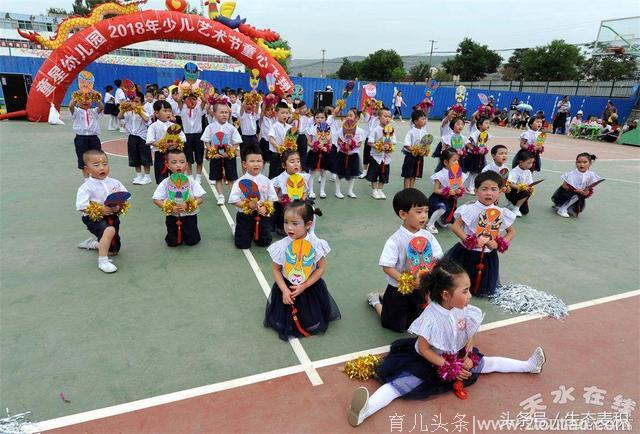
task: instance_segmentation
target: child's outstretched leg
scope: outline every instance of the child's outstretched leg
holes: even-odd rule
[[[545,362],[546,361],[544,352],[541,347],[537,347],[528,360],[524,361],[501,357],[494,357],[486,356],[482,358],[483,363],[482,370],[479,372],[483,374],[494,372],[511,373],[540,373]]]
[[[557,214],[561,216],[562,217],[569,218],[568,210],[573,204],[579,200],[579,196],[577,194],[572,196],[570,200],[566,202],[557,209]]]
[[[442,208],[438,208],[440,209],[435,210],[429,220],[426,226],[426,228],[429,232],[433,234],[437,234],[438,233],[438,229],[436,228],[435,223],[438,222],[441,217],[445,214],[446,210],[446,209]]]
[[[103,232],[102,236],[98,244],[98,268],[106,273],[112,273],[117,271],[117,267],[109,261],[108,255],[110,246],[112,241],[116,234],[116,229],[112,226],[108,226]]]
[[[353,395],[348,415],[348,421],[354,427],[360,425],[367,418],[388,405],[394,400],[403,395],[394,387],[388,383],[383,385],[378,389],[369,397],[368,391],[365,387],[361,387],[356,390]],[[422,382],[418,377],[408,376],[405,380],[408,387],[418,387]]]

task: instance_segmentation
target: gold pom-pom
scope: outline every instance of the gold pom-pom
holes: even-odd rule
[[[274,203],[271,201],[264,201],[259,205],[264,207],[266,211],[265,214],[266,217],[273,215],[275,211]]]
[[[213,147],[208,147],[206,151],[206,159],[210,160],[215,158],[214,157],[217,155],[217,150],[215,146],[211,146]]]
[[[227,148],[227,153],[226,151],[227,158],[231,159],[236,158],[236,148],[232,146]]]
[[[198,209],[199,205],[196,199],[192,198],[189,198],[184,204],[186,214],[187,213],[193,213]]]
[[[257,204],[258,200],[257,198],[253,198],[251,199],[245,199],[242,203],[242,211],[244,214],[251,215],[255,210],[256,209],[252,209],[252,204]]]
[[[374,150],[379,153],[385,152],[386,153],[390,153],[394,152],[394,146],[392,142],[386,142],[382,139],[381,139],[377,141],[373,144],[373,146]],[[382,149],[386,144],[387,146],[387,150]]]
[[[376,366],[380,363],[381,357],[369,354],[365,356],[361,356],[353,360],[346,363],[344,369],[345,374],[351,379],[355,379],[365,381],[374,377]]]
[[[102,219],[103,218],[102,209],[102,205],[96,202],[90,200],[89,204],[85,210],[86,215],[87,214],[91,221],[98,221]]]
[[[400,274],[398,281],[398,292],[403,295],[411,294],[414,291],[415,277],[410,273],[406,271]]]
[[[344,109],[346,105],[346,101],[343,99],[338,99],[336,102],[336,108],[339,112],[340,111]]]
[[[127,213],[130,207],[130,203],[128,201],[124,201],[126,202],[123,202],[118,213],[119,216],[124,215]]]
[[[259,106],[262,102],[262,96],[255,91],[252,91],[248,93],[245,93],[243,100],[244,103],[249,106]]]
[[[171,215],[173,211],[174,203],[170,200],[166,199],[163,203],[162,208],[162,210],[165,215]]]

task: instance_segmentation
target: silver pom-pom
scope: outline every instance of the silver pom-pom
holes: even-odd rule
[[[568,307],[562,300],[555,296],[522,284],[509,284],[500,286],[496,290],[496,292],[488,298],[492,303],[498,305],[504,310],[512,313],[527,314],[537,314],[546,315],[558,319],[562,318],[569,315]]]
[[[6,410],[7,417],[0,419],[0,433],[5,434],[9,434],[38,433],[39,431],[36,425],[28,420],[27,417],[31,412],[27,412],[11,416],[8,407]]]

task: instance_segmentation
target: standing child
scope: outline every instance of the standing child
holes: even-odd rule
[[[257,123],[259,119],[257,112],[257,106],[253,104],[248,104],[243,101],[240,112],[239,122],[240,126],[242,143],[241,148],[241,154],[243,153],[244,149],[258,145],[257,134]]]
[[[364,132],[357,126],[360,115],[355,107],[349,109],[342,127],[339,131],[337,139],[338,150],[335,168],[338,178],[335,183],[335,196],[340,199],[344,198],[341,189],[340,180],[345,179],[348,181],[348,190],[347,195],[351,198],[357,198],[353,190],[356,178],[360,175],[359,158],[359,149],[364,140]]]
[[[245,173],[233,184],[228,201],[237,208],[235,233],[234,238],[235,246],[240,249],[249,249],[253,239],[258,246],[267,247],[271,242],[271,217],[273,213],[273,204],[278,198],[272,183],[268,178],[261,174],[263,163],[262,152],[256,147],[248,147],[242,157],[242,166]]]
[[[293,104],[293,107],[295,111],[292,115],[292,127],[296,128],[297,134],[296,145],[297,143],[297,149],[300,155],[301,164],[303,169],[306,169],[306,164],[308,149],[308,141],[306,133],[312,120],[308,115],[308,109],[305,102],[296,100]]]
[[[241,108],[242,104],[238,97],[237,93],[234,91],[230,91],[228,94],[229,100],[231,107],[230,106],[231,114],[231,119],[230,123],[236,128],[240,127],[239,121]]]
[[[372,191],[371,196],[375,199],[386,199],[383,190],[383,185],[389,182],[390,163],[391,159],[390,154],[394,149],[396,142],[396,138],[393,128],[390,124],[391,118],[391,113],[388,108],[384,107],[380,109],[379,124],[371,133],[369,137],[369,145],[373,148],[371,152],[371,159],[367,173],[366,178],[371,184]]]
[[[156,120],[154,119],[153,118],[154,112],[153,105],[156,101],[155,96],[155,92],[156,92],[154,88],[150,88],[146,90],[145,95],[145,104],[144,102],[143,108],[145,112],[150,117],[152,122]]]
[[[126,102],[127,100],[125,93],[122,87],[122,81],[119,79],[114,80],[114,84],[116,88],[114,96],[116,106],[119,112],[120,105]],[[118,121],[118,126],[119,132],[125,132],[123,121]]]
[[[402,221],[402,225],[386,242],[378,264],[383,268],[388,284],[382,298],[380,293],[372,292],[367,295],[368,302],[380,316],[382,327],[403,333],[420,314],[428,302],[425,293],[417,288],[418,282],[423,273],[429,272],[434,265],[435,261],[443,256],[443,252],[437,240],[428,232],[423,229],[427,218],[427,197],[420,191],[414,188],[407,188],[396,193],[393,200],[393,209]],[[413,283],[406,287],[399,287],[399,282],[407,279],[402,275],[408,272],[412,277]]]
[[[309,190],[310,174],[302,172],[302,170],[299,152],[294,150],[285,150],[282,155],[282,164],[284,171],[271,181],[278,197],[278,201],[274,204],[275,208],[274,221],[275,230],[279,235],[284,236],[283,221],[284,223],[284,209],[288,203],[294,200],[306,200]],[[291,176],[296,174],[299,176]]]
[[[569,211],[576,217],[584,210],[587,198],[591,197],[595,185],[598,181],[602,182],[600,177],[595,173],[590,170],[591,163],[597,159],[595,155],[584,152],[577,155],[576,160],[576,169],[570,172],[564,173],[561,177],[563,183],[555,192],[552,197],[553,207],[561,217],[570,218]]]
[[[115,98],[113,94],[113,86],[107,85],[105,89],[104,101],[104,114],[110,117],[109,118],[108,130],[113,131],[118,129],[117,125],[118,123],[117,117],[118,113],[118,109],[115,102]]]
[[[197,244],[201,239],[197,223],[197,215],[199,207],[203,201],[203,197],[206,193],[200,184],[186,175],[189,163],[183,151],[176,149],[172,149],[167,152],[168,165],[172,175],[161,182],[157,187],[152,198],[155,205],[162,209],[166,216],[165,222],[167,230],[165,241],[169,247],[175,247],[183,243],[189,246]]]
[[[465,124],[463,119],[459,117],[453,117],[449,123],[449,126],[451,133],[447,135],[441,136],[441,140],[438,146],[439,150],[437,148],[433,155],[441,155],[442,152],[447,149],[453,149],[461,158],[464,154],[465,145],[468,141],[467,137],[461,134]],[[443,167],[441,157],[440,161],[436,167],[435,172],[440,171]]]
[[[404,179],[404,188],[414,188],[416,178],[422,178],[424,159],[424,155],[429,155],[429,145],[423,146],[422,141],[429,134],[426,127],[427,121],[427,115],[421,110],[414,110],[411,115],[411,127],[405,138],[403,150],[404,158],[401,175]]]
[[[430,177],[434,184],[434,188],[433,192],[429,198],[429,219],[426,228],[431,234],[437,234],[438,230],[435,225],[437,223],[444,227],[448,227],[453,221],[454,214],[456,210],[458,198],[463,196],[465,191],[463,186],[466,176],[459,165],[459,155],[453,148],[446,148],[441,152],[440,165],[444,167]]]
[[[315,209],[309,204],[299,199],[288,204],[284,212],[284,226],[287,237],[271,245],[267,250],[273,262],[273,274],[275,281],[267,303],[264,322],[264,326],[275,329],[281,339],[286,340],[290,337],[304,337],[325,332],[330,322],[341,318],[341,314],[322,277],[326,268],[326,257],[331,249],[326,241],[318,238],[310,231],[315,215],[322,215],[319,209]]]
[[[508,150],[506,146],[502,145],[494,145],[491,149],[491,154],[493,161],[486,165],[482,170],[482,172],[492,171],[499,174],[502,180],[501,187],[501,192],[505,193],[511,190],[508,181],[510,170],[506,163],[508,156]]]
[[[270,162],[272,158],[272,153],[270,149],[269,134],[273,125],[277,122],[275,109],[279,99],[273,94],[268,94],[263,99],[263,105],[260,116],[259,129],[260,127],[260,138],[259,143],[263,158],[265,164]]]
[[[105,206],[105,201],[111,193],[128,191],[120,181],[109,177],[110,169],[107,155],[99,149],[90,149],[83,154],[84,170],[88,176],[78,190],[76,200],[76,210],[83,212],[82,221],[90,232],[95,235],[96,239],[91,238],[82,243],[77,247],[92,250],[98,250],[98,268],[105,273],[114,273],[118,268],[110,261],[109,256],[115,255],[120,251],[121,243],[119,232],[119,215],[125,212],[126,208],[120,206]]]
[[[101,101],[101,96],[96,91],[92,91],[82,95],[81,99],[77,104],[73,97],[69,104],[69,109],[73,124],[73,130],[76,134],[74,140],[74,144],[77,157],[77,167],[84,173],[85,164],[83,160],[83,156],[85,152],[92,149],[101,150],[101,143],[98,136],[100,133],[100,118],[104,107]],[[91,108],[93,98],[97,101],[97,107]]]
[[[151,183],[150,172],[150,167],[152,163],[152,159],[150,147],[146,144],[146,140],[148,127],[151,123],[150,118],[142,106],[142,94],[137,93],[132,103],[128,106],[128,110],[119,110],[118,119],[124,119],[125,128],[129,133],[127,144],[128,158],[129,167],[134,167],[136,175],[131,183],[138,185],[145,185]],[[142,167],[144,168],[144,175],[142,174]]]
[[[365,142],[363,148],[363,171],[359,178],[364,179],[368,170],[369,164],[371,160],[371,146],[369,146],[369,137],[373,131],[379,124],[379,109],[374,104],[370,102],[369,107],[370,112],[365,110],[364,119],[367,124],[367,127],[365,131],[366,135]]]
[[[271,129],[268,133],[269,145],[269,151],[271,152],[272,158],[269,168],[269,179],[272,179],[279,175],[283,170],[281,163],[282,147],[284,143],[287,132],[292,126],[286,123],[290,115],[289,107],[286,103],[281,101],[276,105],[276,122],[272,124]]]
[[[327,171],[331,166],[330,162],[331,142],[331,131],[329,125],[325,122],[326,118],[324,112],[318,111],[314,116],[315,124],[311,125],[307,130],[308,140],[311,144],[311,148],[308,152],[307,157],[307,164],[311,177],[309,184],[310,188],[310,198],[315,199],[313,176],[315,173],[319,173],[320,189],[320,198],[326,198],[325,190]]]
[[[209,172],[209,179],[215,183],[217,199],[217,204],[222,206],[225,202],[223,190],[223,179],[232,182],[238,179],[236,157],[237,151],[239,146],[242,142],[242,138],[236,128],[228,122],[230,114],[230,108],[226,103],[220,102],[212,105],[213,117],[212,122],[207,126],[201,137],[202,141],[206,147],[207,157],[210,161]]]
[[[480,375],[495,372],[540,374],[546,359],[542,347],[537,347],[529,358],[523,361],[500,357],[484,356],[474,345],[474,337],[481,325],[483,314],[477,307],[470,305],[469,278],[461,266],[449,261],[442,261],[421,282],[420,291],[429,294],[431,302],[408,330],[418,337],[401,339],[392,343],[390,352],[376,368],[376,377],[383,385],[370,396],[366,387],[357,388],[352,397],[348,420],[352,426],[358,426],[367,418],[388,405],[396,398],[424,399],[432,395],[452,390],[460,399],[466,399],[468,393],[463,387],[472,385]]]
[[[470,136],[466,145],[465,154],[462,160],[462,164],[463,170],[468,176],[465,187],[470,194],[474,194],[474,181],[476,176],[481,173],[486,164],[486,160],[485,156],[488,152],[488,142],[491,137],[488,133],[490,126],[490,121],[488,117],[480,116],[476,122],[476,127]]]
[[[456,220],[452,227],[452,231],[461,240],[447,252],[446,256],[457,262],[465,269],[472,281],[472,291],[473,295],[489,296],[494,293],[499,281],[499,265],[498,252],[502,253],[508,249],[509,243],[516,234],[513,224],[515,220],[515,214],[508,209],[500,208],[494,205],[499,198],[501,179],[499,175],[489,170],[477,176],[475,182],[477,202],[460,206],[455,214]]]
[[[520,135],[520,149],[515,156],[512,164],[512,168],[515,168],[523,157],[525,151],[526,152],[534,156],[534,162],[532,166],[532,171],[541,171],[541,160],[540,156],[544,151],[544,141],[547,134],[540,132],[543,122],[541,118],[537,117],[530,117],[526,123],[528,127],[527,130]]]
[[[169,128],[176,124],[169,120],[173,117],[171,105],[165,100],[158,100],[153,104],[155,122],[149,126],[147,132],[146,143],[151,146],[151,151],[154,156],[154,172],[156,184],[160,184],[162,180],[170,175],[168,164],[165,153],[158,149],[158,145],[165,137]],[[184,133],[180,130],[179,137],[181,141],[187,141]]]
[[[196,183],[201,183],[204,154],[204,145],[201,138],[203,130],[202,116],[206,113],[205,107],[206,103],[206,99],[199,100],[197,95],[188,84],[181,87],[176,99],[182,123],[183,131],[186,137],[186,141],[184,147],[184,152],[188,162],[187,173],[193,175],[192,166],[195,161],[196,167],[196,171],[193,177]]]
[[[530,169],[533,165],[536,157],[530,152],[521,150],[519,153],[520,155],[518,165],[510,171],[508,179],[509,186],[509,190],[505,195],[511,204],[507,207],[514,212],[517,217],[521,217],[529,213],[528,201],[535,191],[535,187],[529,185],[533,182],[533,177]]]

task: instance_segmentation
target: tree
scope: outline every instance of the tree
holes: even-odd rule
[[[353,62],[346,58],[343,57],[342,64],[336,73],[337,78],[345,80],[352,80],[360,75],[361,62],[357,61]]]
[[[439,82],[443,82],[452,81],[452,75],[443,70],[439,70],[434,74],[433,79],[434,79]]]
[[[638,70],[638,66],[633,56],[626,54],[612,54],[604,56],[593,56],[584,62],[581,69],[584,78],[598,80],[609,81],[613,80],[634,79]]]
[[[360,74],[362,79],[374,81],[396,81],[405,77],[404,65],[402,59],[395,50],[383,50],[381,49],[367,56],[364,60],[360,62]]]
[[[423,82],[426,78],[430,77],[430,70],[431,66],[427,63],[423,62],[419,62],[419,63],[413,66],[409,71],[409,75],[412,80],[416,82]]]
[[[584,57],[581,53],[579,48],[573,45],[565,43],[564,40],[554,40],[549,45],[526,50],[522,55],[521,63],[524,80],[554,81],[575,80],[580,78],[579,68],[584,61]]]
[[[54,15],[68,15],[69,13],[63,8],[58,8],[52,7],[48,9],[47,14]]]
[[[457,53],[453,59],[449,59],[442,63],[443,66],[447,73],[454,75],[459,75],[461,80],[466,81],[473,81],[483,78],[486,74],[495,72],[500,64],[502,60],[501,56],[495,52],[490,50],[487,45],[481,45],[468,38],[464,38],[460,43],[456,51]]]
[[[100,4],[105,2],[105,0],[74,0],[73,9],[73,14],[78,15],[88,15],[94,7]]]
[[[522,80],[523,76],[523,72],[522,61],[525,53],[530,49],[526,48],[524,49],[515,49],[513,53],[506,64],[504,64],[502,71],[502,80],[510,81],[513,80]]]

